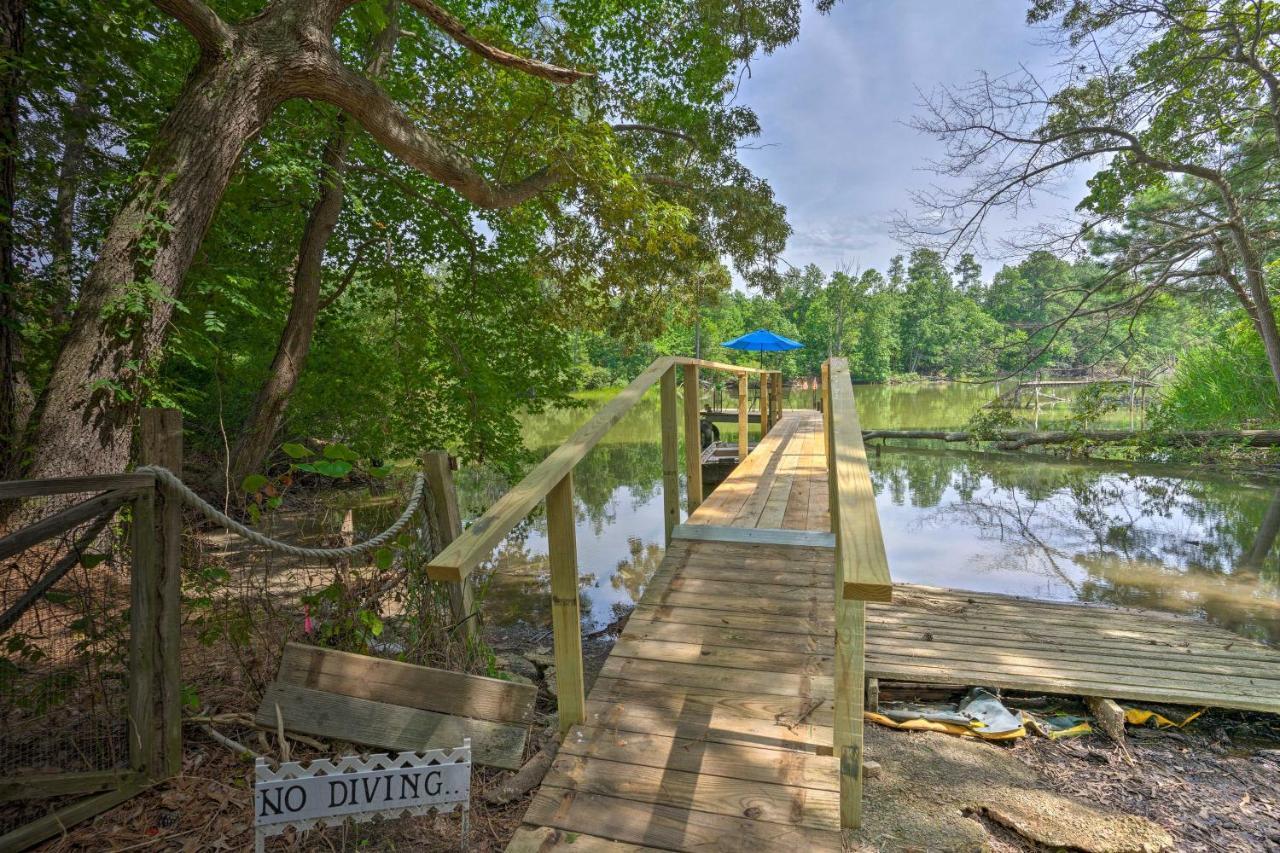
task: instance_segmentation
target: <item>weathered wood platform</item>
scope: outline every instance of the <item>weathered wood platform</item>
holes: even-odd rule
[[[833,551],[828,547],[767,542],[782,531],[828,531],[828,499],[821,422],[816,413],[788,412],[754,452],[682,525],[589,694],[585,723],[572,729],[508,850],[788,851],[841,849],[836,758],[832,758]],[[1280,652],[1187,617],[1029,600],[899,584],[892,604],[867,604],[867,676],[889,680],[994,686],[1067,694],[1280,712]],[[699,525],[714,535],[681,539]]]

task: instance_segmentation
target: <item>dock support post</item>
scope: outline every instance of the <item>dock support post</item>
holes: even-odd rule
[[[744,461],[749,452],[749,415],[748,411],[749,385],[748,373],[738,373],[738,448],[739,464]]]
[[[431,498],[431,524],[437,540],[438,549],[442,550],[454,541],[462,532],[461,517],[448,454],[441,449],[424,453],[423,460],[424,475]],[[455,625],[462,626],[468,646],[474,648],[478,635],[477,619],[474,613],[474,597],[469,575],[458,581],[445,581],[450,601],[450,613]]]
[[[703,491],[701,461],[701,433],[699,403],[699,370],[697,364],[684,364],[683,368],[684,374],[684,414],[687,491],[687,513],[691,516],[701,503],[703,498]]]
[[[573,477],[571,470],[547,493],[546,506],[551,587],[554,658],[556,667],[559,730],[564,733],[585,719],[585,701],[581,641],[581,626],[577,569]]]
[[[662,373],[660,389],[660,407],[665,545],[670,545],[673,529],[679,521],[678,438],[677,427],[678,423],[675,366]]]
[[[769,432],[770,426],[769,420],[770,404],[769,374],[765,373],[758,374],[759,397],[759,417],[761,428],[761,439]]]

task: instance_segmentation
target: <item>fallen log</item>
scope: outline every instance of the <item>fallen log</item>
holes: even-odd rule
[[[995,442],[998,449],[1015,450],[1034,445],[1065,444],[1080,441],[1095,443],[1123,443],[1140,439],[1148,443],[1164,446],[1200,446],[1222,442],[1254,447],[1267,447],[1280,446],[1280,430],[1205,430],[1170,432],[1154,432],[1139,430],[1026,431],[999,430],[989,434],[976,434],[970,431],[929,430],[925,429],[879,429],[862,431],[864,441],[875,439],[900,439],[937,440],[947,442]]]

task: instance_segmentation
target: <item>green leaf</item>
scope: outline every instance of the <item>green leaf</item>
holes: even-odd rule
[[[269,482],[268,478],[261,474],[250,474],[243,479],[242,488],[245,493],[252,494],[257,492]]]
[[[296,443],[287,442],[282,445],[282,449],[291,459],[302,459],[311,456],[311,452],[303,445]]]
[[[367,469],[367,473],[372,477],[380,479],[386,477],[391,473],[392,469],[390,465],[383,466],[372,466]]]
[[[108,555],[95,553],[83,553],[80,558],[79,564],[83,567],[87,569],[93,568],[105,561]]]
[[[326,459],[347,461],[354,462],[359,460],[359,456],[344,445],[339,443],[335,443],[324,446],[323,454]]]
[[[375,566],[380,570],[386,570],[392,567],[394,556],[394,552],[389,548],[384,547],[377,550],[374,555]]]
[[[353,468],[350,462],[335,460],[323,460],[311,463],[302,463],[294,466],[295,470],[311,473],[334,478],[339,478],[347,475]]]

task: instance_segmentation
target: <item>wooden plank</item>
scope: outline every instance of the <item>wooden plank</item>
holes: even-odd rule
[[[139,494],[135,489],[117,489],[92,497],[16,530],[0,539],[0,559],[5,559],[99,516],[113,511]]]
[[[98,770],[82,772],[62,773],[21,773],[0,779],[0,803],[18,800],[32,800],[78,794],[96,794],[115,790],[123,786],[135,786],[145,782],[145,777],[135,771],[125,770]]]
[[[561,747],[560,754],[600,759],[655,768],[668,768],[676,771],[834,792],[838,791],[838,768],[834,757],[794,750],[779,750],[693,739],[586,726],[580,726],[567,737]]]
[[[760,544],[793,545],[803,547],[834,548],[835,538],[832,534],[812,531],[759,528],[743,528],[719,525],[685,523],[677,526],[673,532],[674,538],[713,542],[724,542],[736,544]]]
[[[834,654],[834,639],[832,635],[791,634],[747,628],[731,628],[718,625],[692,625],[652,618],[651,611],[645,613],[635,612],[628,622],[625,636],[631,639],[682,642],[712,647],[726,647],[830,655]]]
[[[783,750],[799,750],[827,755],[831,754],[833,712],[829,699],[821,696],[783,696],[704,687],[655,686],[649,683],[619,679],[604,675],[599,680],[588,701],[588,726],[606,729]]]
[[[892,600],[892,584],[880,526],[847,363],[844,359],[832,358],[829,370],[829,407],[824,408],[829,422],[830,445],[834,483],[832,513],[840,522],[836,525],[838,568],[842,578],[843,597],[847,599],[886,602]]]
[[[673,530],[680,520],[680,503],[679,488],[676,371],[672,366],[662,374],[660,392],[661,447],[663,478],[664,526],[665,542],[670,546]]]
[[[705,646],[698,643],[642,639],[624,634],[617,642],[613,653],[621,657],[678,663],[687,663],[763,672],[805,675],[820,675],[831,672],[832,659],[830,655],[774,650],[751,649],[723,646]]]
[[[688,688],[706,687],[720,690],[810,698],[816,696],[831,696],[833,682],[829,675],[814,675],[684,663],[651,658],[628,658],[619,653],[611,654],[601,670],[601,676]]]
[[[553,641],[557,683],[557,711],[560,730],[565,733],[573,725],[583,721],[585,701],[581,637],[581,622],[578,581],[573,483],[573,475],[570,471],[548,494],[546,503],[548,548],[552,605]]]
[[[145,473],[128,473],[22,480],[0,481],[0,501],[41,496],[123,490],[136,494],[154,487],[154,475]]]
[[[606,404],[568,439],[531,470],[527,476],[495,502],[489,509],[428,565],[429,576],[434,580],[460,580],[489,555],[511,530],[525,518],[547,494],[639,400],[672,364],[672,359],[660,358],[654,362],[622,391]]]
[[[732,364],[703,359],[698,359],[677,356],[670,359],[674,363],[682,365],[695,365],[706,369],[732,373],[746,373],[758,375],[765,375],[779,373],[775,370],[755,368],[745,365]]]
[[[556,757],[543,784],[551,787],[649,804],[659,804],[738,818],[749,812],[752,821],[839,831],[838,796],[835,792],[676,770],[669,767],[657,768],[562,753]],[[769,760],[777,759],[777,751],[754,750]]]
[[[749,381],[747,372],[740,372],[738,376],[738,409],[737,413],[738,431],[738,450],[740,463],[746,459],[749,453],[749,427],[750,417],[748,409],[749,397]]]
[[[158,775],[175,776],[182,772],[182,741],[181,652],[182,496],[175,490],[157,482],[156,487],[160,501],[156,515],[158,523],[158,558],[160,568],[157,621],[159,636],[157,669],[160,681],[160,730]],[[144,464],[164,467],[181,479],[183,472],[183,425],[181,412],[176,409],[148,409],[143,410],[140,419],[140,461]]]
[[[295,643],[288,643],[285,647],[277,680],[283,684],[410,708],[500,722],[530,723],[533,719],[537,690],[534,686]]]
[[[256,716],[255,724],[273,730],[277,727],[276,708],[278,704],[286,730],[395,751],[453,747],[461,744],[463,738],[471,738],[475,763],[514,770],[521,766],[527,731],[527,726],[465,718],[274,682],[268,686]]]
[[[671,806],[644,803],[544,786],[536,793],[525,817],[525,821],[570,831],[581,831],[622,842],[647,845],[667,850],[697,853],[724,848],[765,852],[771,851],[841,851],[841,840],[838,832],[758,821],[745,817],[733,817]]]
[[[571,853],[663,853],[656,848],[612,841],[579,832],[568,832],[550,827],[538,827],[522,826],[516,830],[505,849],[507,853],[550,853],[554,851],[571,851]]]
[[[745,613],[729,610],[673,604],[642,602],[633,611],[632,620],[643,614],[660,621],[677,624],[710,626],[731,629],[750,628],[809,637],[816,635],[834,637],[834,622],[832,618],[823,618],[817,614],[808,617],[789,615]]]
[[[685,363],[683,370],[683,400],[686,483],[687,494],[686,501],[687,514],[691,516],[702,502],[703,496],[701,457],[701,435],[700,422],[698,365]]]
[[[145,785],[136,782],[124,784],[114,790],[75,802],[28,823],[0,837],[0,850],[9,851],[24,850],[57,835],[64,834],[69,827],[99,814],[131,798],[145,789]]]

